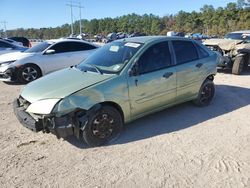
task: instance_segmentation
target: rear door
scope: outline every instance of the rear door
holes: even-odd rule
[[[80,42],[72,42],[71,45],[71,52],[72,50],[71,58],[73,63],[74,61],[74,65],[78,64],[85,59],[92,53],[94,52],[92,51],[95,51],[97,47],[94,46],[86,43]]]
[[[176,72],[174,67],[172,67],[172,61],[170,53],[169,46],[168,42],[160,42],[148,48],[142,55],[139,59],[138,63],[133,66],[136,66],[138,70],[138,75],[128,77],[129,93],[131,109],[131,114],[132,118],[136,118],[144,115],[145,114],[158,109],[174,102],[176,94]]]
[[[172,42],[173,50],[175,54],[176,64],[177,86],[177,96],[176,98],[177,102],[180,101],[187,100],[190,98],[194,97],[197,93],[198,92],[200,87],[200,83],[204,76],[204,70],[203,72],[204,63],[199,60],[199,55],[196,49],[196,47],[192,41],[184,40],[173,40]]]

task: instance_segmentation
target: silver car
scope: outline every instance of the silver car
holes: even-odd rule
[[[8,54],[0,56],[0,80],[5,81],[18,81],[22,83],[27,83],[32,81],[42,76],[57,70],[78,64],[85,59],[96,50],[100,46],[84,41],[80,40],[66,39],[60,39],[56,40],[52,40],[43,42],[21,53],[16,53]]]

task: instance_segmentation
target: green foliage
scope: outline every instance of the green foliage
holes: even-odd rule
[[[142,32],[148,35],[156,35],[160,34],[164,35],[169,31],[173,31],[189,33],[198,33],[196,32],[212,35],[219,35],[221,36],[228,32],[237,30],[250,29],[250,1],[238,0],[237,4],[235,3],[228,3],[225,8],[220,7],[216,9],[211,5],[204,5],[199,12],[194,11],[190,13],[189,12],[181,11],[174,15],[167,15],[163,17],[159,17],[152,14],[146,14],[142,15],[134,14],[130,14],[119,17],[113,18],[93,19],[89,21],[87,20],[82,20],[83,32],[90,34],[91,37],[96,34],[101,34],[105,35],[111,32],[124,32],[129,33],[138,32]],[[8,30],[8,36],[24,36],[30,38],[36,38],[47,39],[65,37],[70,35],[70,24],[66,24],[55,28],[47,28],[33,29],[35,28],[25,29],[21,28],[14,30]],[[79,31],[79,21],[74,22],[74,31],[78,33]]]

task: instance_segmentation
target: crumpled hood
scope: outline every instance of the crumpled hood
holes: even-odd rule
[[[32,82],[25,86],[21,94],[22,97],[28,101],[32,103],[40,100],[47,99],[56,99],[63,98],[77,91],[106,80],[115,75],[109,74],[102,74],[90,72],[83,72],[73,67],[74,68],[67,68],[50,74]]]
[[[232,50],[236,48],[236,45],[242,43],[242,40],[238,40],[226,39],[208,39],[204,41],[203,44],[206,45],[215,45],[219,46],[222,50]]]
[[[250,43],[241,43],[243,44],[238,44],[236,47],[237,50],[244,49],[248,49],[248,52],[250,52]]]
[[[11,61],[15,61],[23,58],[28,57],[34,54],[34,53],[17,52],[16,52],[14,52],[10,53],[4,54],[0,56],[0,64],[4,62]]]

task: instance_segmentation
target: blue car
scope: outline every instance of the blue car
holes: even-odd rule
[[[18,51],[22,52],[28,49],[29,48],[13,44],[3,39],[0,39],[0,55],[3,54],[14,52],[17,52]]]

